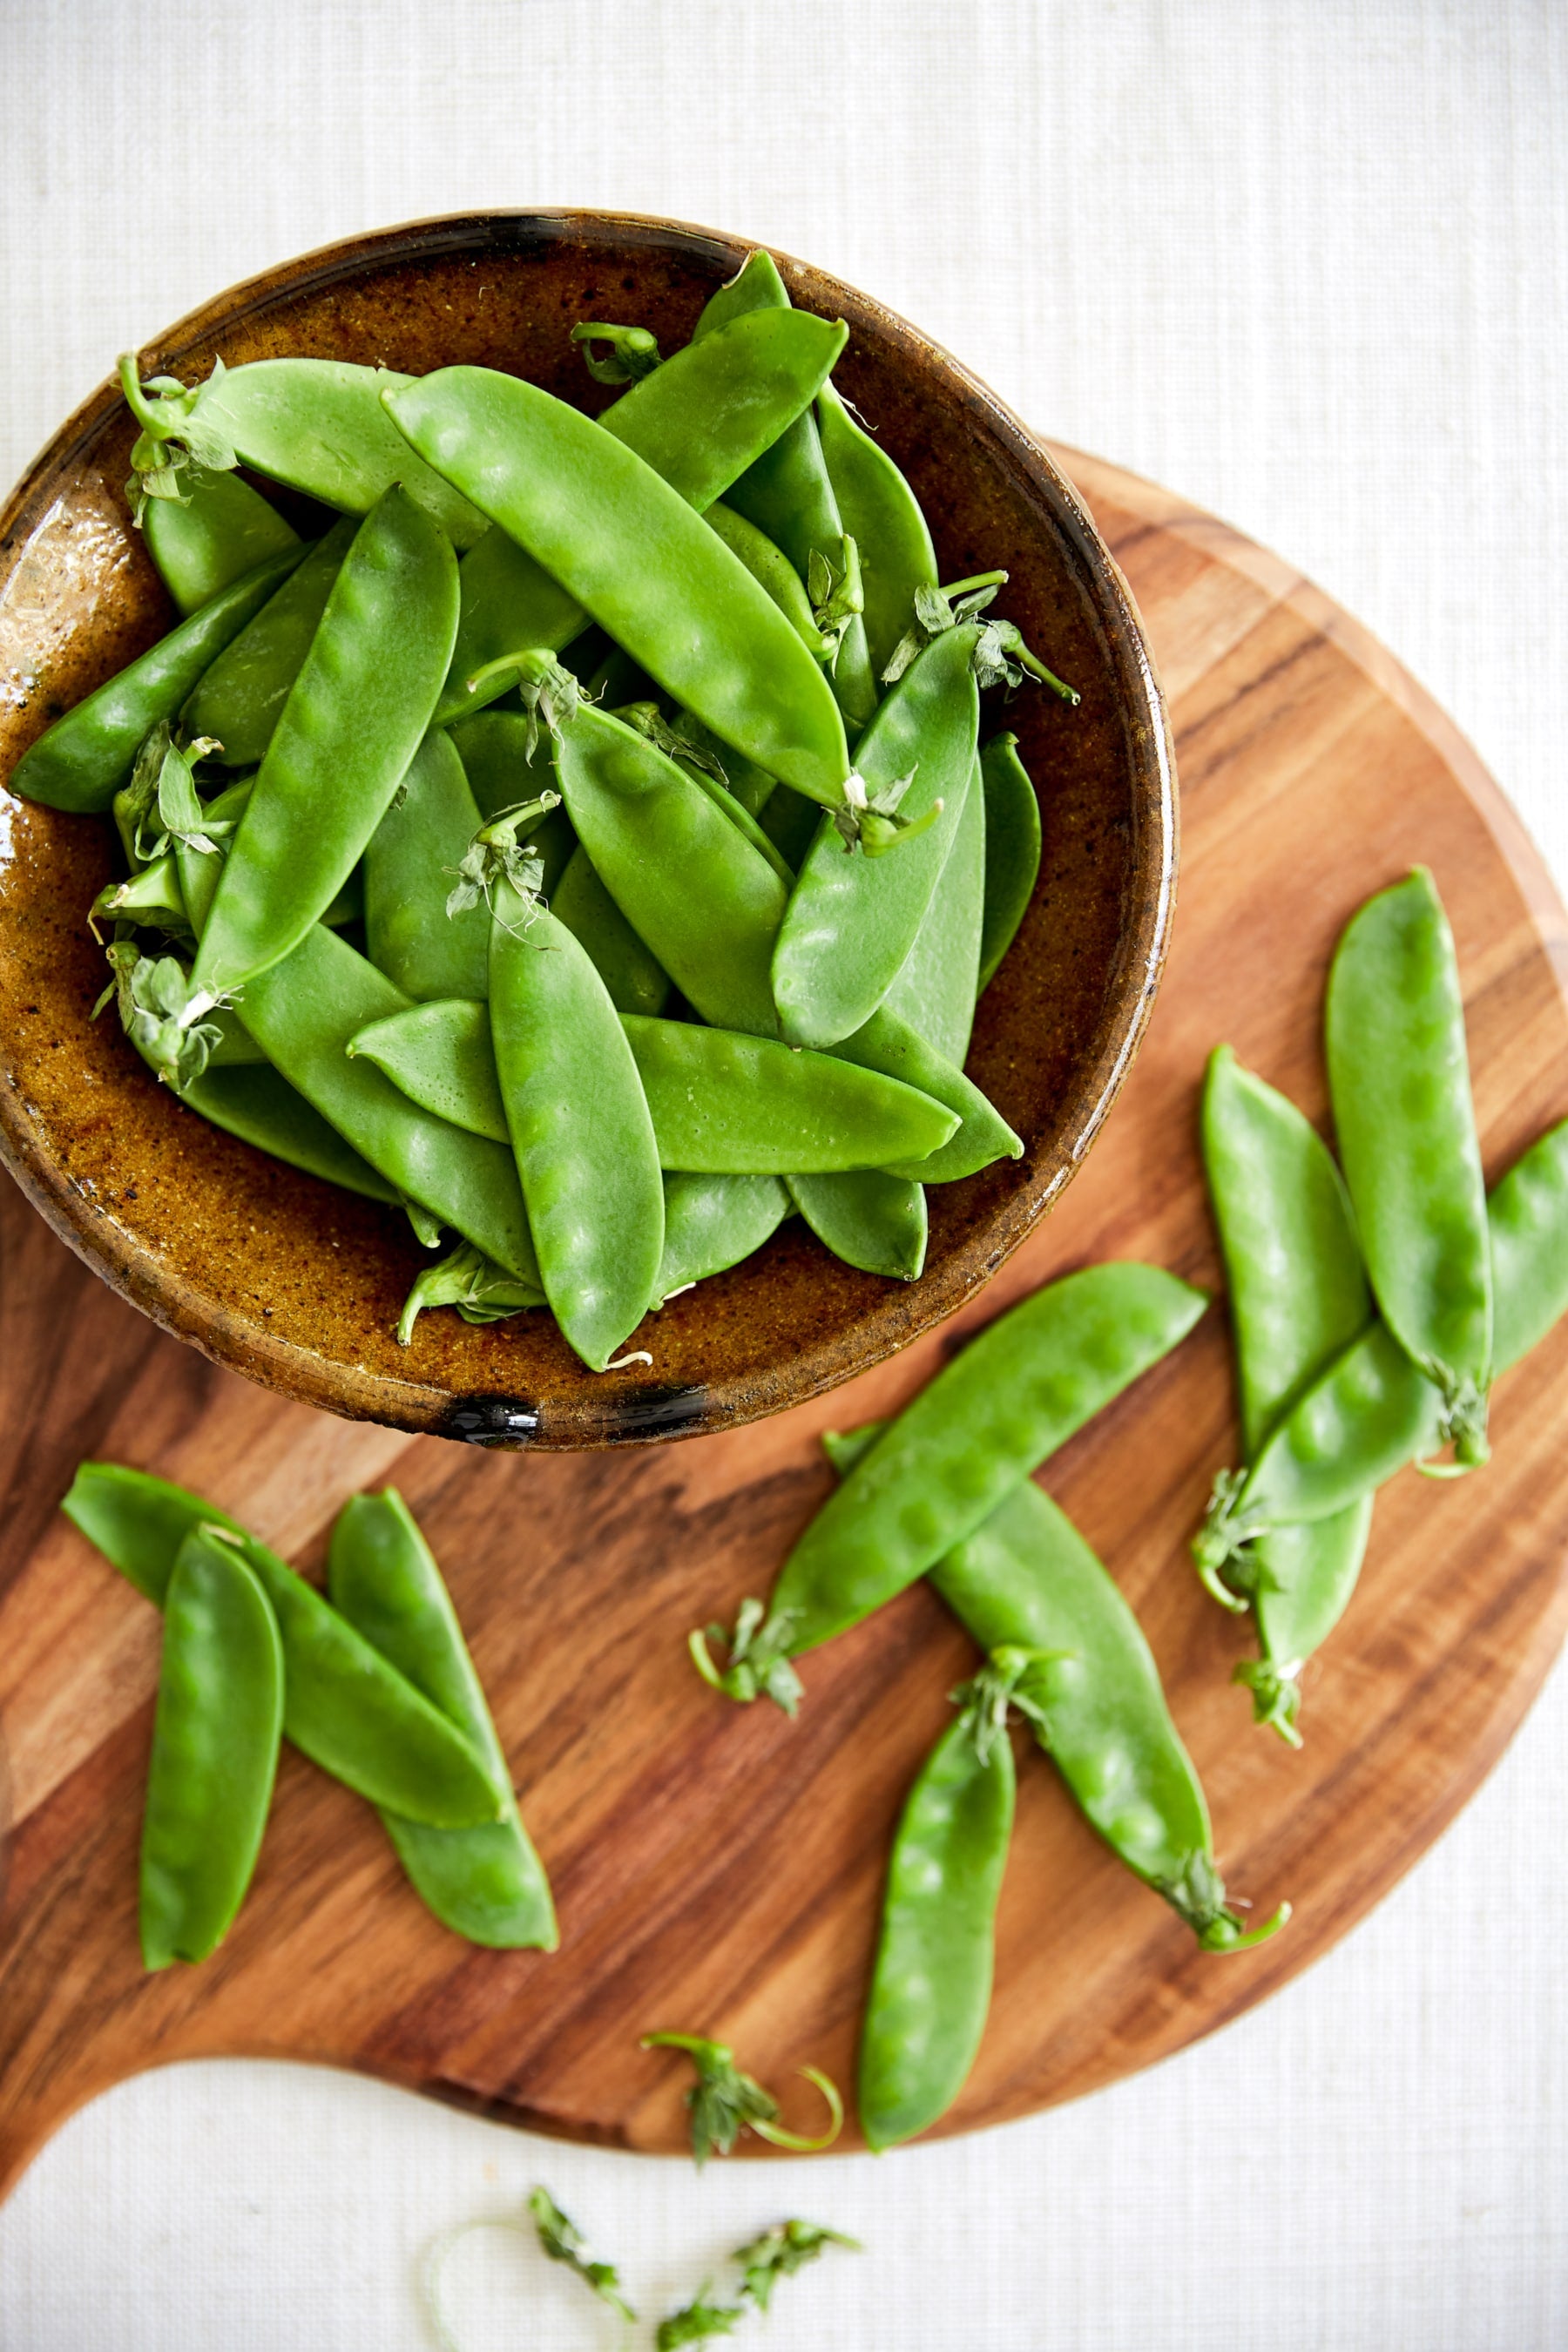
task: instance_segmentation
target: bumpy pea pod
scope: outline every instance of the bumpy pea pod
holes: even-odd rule
[[[1035,1660],[1026,1653],[1003,1654],[952,1696],[961,1711],[936,1742],[909,1793],[893,1841],[869,1995],[862,2026],[858,2083],[859,2118],[869,2147],[879,2152],[926,2129],[945,2113],[962,2091],[980,2047],[992,1994],[995,1914],[1012,1833],[1016,1796],[1016,1763],[1006,1717],[1018,1685]]]
[[[490,1022],[498,1077],[545,1294],[564,1337],[592,1370],[601,1370],[648,1309],[663,1251],[663,1196],[656,1139],[636,1065],[616,1012],[589,957],[571,933],[503,879],[494,888],[489,973]]]
[[[414,1887],[438,1919],[474,1943],[499,1948],[556,1948],[559,1937],[548,1879],[525,1829],[510,1785],[510,1771],[447,1588],[434,1557],[401,1496],[391,1489],[350,1497],[334,1523],[328,1559],[328,1588],[332,1605],[400,1674],[459,1728],[508,1795],[501,1819],[466,1830],[438,1830],[384,1812],[382,1819]]]
[[[917,1281],[923,1271],[929,1235],[929,1217],[923,1189],[919,1182],[874,1169],[839,1173],[791,1172],[788,1181],[791,1198],[811,1231],[835,1256],[860,1271],[892,1280]]]
[[[595,967],[617,1012],[654,1016],[662,1012],[670,992],[670,980],[622,913],[599,877],[586,851],[578,844],[567,862],[550,904],[555,918],[580,943]]]
[[[847,723],[857,730],[868,724],[877,706],[876,683],[867,647],[858,551],[845,541],[847,527],[841,514],[814,415],[805,412],[765,448],[729,492],[728,504],[778,545],[813,592],[813,601],[835,625],[838,640],[831,666],[834,689]],[[693,349],[750,313],[790,312],[790,296],[770,255],[759,250],[750,257],[736,278],[712,296],[695,329]],[[834,592],[847,586],[852,593],[836,604]]]
[[[150,1971],[208,1957],[227,1932],[253,1875],[271,1801],[284,1711],[284,1661],[278,1626],[261,1584],[233,1542],[214,1528],[196,1528],[180,1545],[167,1588],[162,1661],[141,1848],[140,1927],[143,1963]]]
[[[1016,736],[1006,731],[992,739],[982,750],[981,768],[984,803],[984,902],[977,993],[984,991],[1005,956],[1029,904],[1038,873],[1042,846],[1039,806],[1031,780],[1017,755]]]
[[[272,558],[216,597],[66,714],[29,748],[8,780],[8,788],[21,797],[77,814],[105,813],[130,775],[139,751],[156,727],[172,722],[205,668],[263,605],[300,559],[300,549]]]
[[[1266,1533],[1342,1513],[1414,1460],[1429,1456],[1440,1441],[1443,1397],[1380,1321],[1350,1346],[1279,1422],[1247,1472],[1222,1471],[1192,1550],[1205,1579],[1237,1563],[1244,1577],[1246,1548]],[[1494,1301],[1493,1363],[1500,1374],[1524,1356],[1568,1309],[1568,1125],[1566,1121],[1539,1139],[1494,1189],[1488,1204]]]
[[[1369,901],[1345,928],[1330,971],[1324,1034],[1336,1132],[1372,1285],[1387,1328],[1444,1393],[1441,1439],[1453,1442],[1458,1467],[1474,1467],[1487,1460],[1487,1395],[1492,1373],[1492,1296],[1484,1179],[1470,1091],[1461,992],[1452,934],[1430,873],[1421,868]]]
[[[872,811],[892,804],[905,826],[895,857],[858,856],[830,819],[824,819],[790,898],[775,943],[771,976],[783,1034],[789,1044],[826,1047],[854,1033],[876,1012],[910,956],[951,852],[976,752],[979,703],[972,663],[977,630],[963,626],[942,634],[914,661],[881,705],[857,748],[857,769]]]
[[[1202,1131],[1205,1163],[1227,1271],[1247,1455],[1252,1459],[1275,1422],[1366,1327],[1372,1309],[1348,1199],[1331,1155],[1305,1118],[1283,1097],[1240,1066],[1227,1046],[1211,1055],[1203,1099]],[[1235,1676],[1253,1690],[1255,1717],[1298,1746],[1299,1669],[1346,1607],[1364,1555],[1373,1503],[1371,1493],[1331,1517],[1262,1538],[1247,1556],[1246,1591],[1236,1574],[1214,1581],[1226,1606],[1255,1609],[1261,1656],[1238,1665]]]
[[[185,704],[183,725],[190,735],[213,740],[219,748],[209,755],[232,767],[250,767],[263,761],[283,707],[313,642],[334,583],[359,526],[344,517],[306,551],[297,567],[204,673]]]
[[[482,1000],[488,992],[489,911],[480,901],[448,915],[447,903],[458,868],[482,820],[458,751],[446,732],[433,730],[420,745],[364,851],[364,922],[369,959],[405,994],[419,1002],[461,998]]]
[[[184,475],[184,499],[154,499],[145,504],[141,520],[148,549],[160,576],[182,615],[195,612],[258,564],[299,546],[300,535],[268,502],[236,475],[192,468]]]
[[[705,509],[705,520],[784,614],[809,651],[821,659],[828,651],[827,644],[815,622],[811,603],[799,574],[784,553],[757,526],[720,499]]]
[[[143,433],[132,457],[132,496],[179,497],[188,475],[186,454],[208,470],[224,470],[239,463],[350,515],[367,515],[392,485],[399,484],[461,550],[472,544],[485,529],[484,519],[410,452],[385,413],[381,394],[413,379],[351,362],[297,358],[256,362],[227,370],[219,360],[206,382],[190,389],[167,377],[139,384],[133,353],[121,360],[121,389]]]
[[[82,1463],[60,1507],[77,1528],[146,1598],[163,1609],[176,1558],[185,1538],[202,1526],[216,1526],[234,1539],[265,1592],[277,1623],[284,1658],[284,1734],[313,1762],[374,1804],[434,1826],[458,1830],[500,1818],[507,1793],[455,1725],[387,1663],[310,1584],[220,1509],[178,1486],[120,1465]]]
[[[904,1021],[939,1054],[960,1068],[967,1055],[977,998],[986,867],[986,823],[979,762],[973,765],[948,857],[911,950],[882,1003],[886,1013]]]
[[[816,418],[824,459],[845,530],[857,543],[862,573],[865,635],[872,677],[879,678],[905,631],[917,589],[937,587],[939,575],[929,529],[915,496],[894,461],[859,425],[829,380],[817,397]]]
[[[773,1177],[671,1174],[665,1177],[665,1245],[655,1292],[658,1306],[700,1281],[742,1262],[761,1247],[790,1213],[790,1199],[783,1184]]]
[[[804,1654],[863,1619],[922,1575],[983,1523],[1010,1490],[1189,1332],[1208,1304],[1204,1294],[1161,1269],[1128,1261],[1094,1266],[1049,1284],[994,1321],[949,1362],[889,1427],[805,1530],[782,1568],[763,1622],[755,1620],[749,1642],[732,1646],[728,1672],[720,1676],[695,1635],[693,1655],[705,1676],[737,1699],[754,1698],[771,1662]]]
[[[457,616],[457,570],[448,541],[422,509],[394,487],[362,524],[331,589],[312,646],[280,716],[219,882],[193,971],[193,993],[209,1003],[228,998],[288,956],[317,922],[363,852],[426,732],[449,656]]]
[[[816,318],[788,312],[736,320],[730,330],[677,355],[633,387],[598,418],[598,428],[640,457],[699,513],[704,511],[783,428],[805,409],[842,347],[846,331]],[[567,588],[502,530],[492,528],[462,565],[462,617],[452,666],[437,723],[476,708],[479,700],[505,690],[504,670],[469,688],[468,682],[521,646],[564,647],[586,625],[587,616]]]

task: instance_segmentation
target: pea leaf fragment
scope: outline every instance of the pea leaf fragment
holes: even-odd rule
[[[711,1687],[743,1705],[763,1695],[771,1698],[789,1716],[795,1714],[803,1686],[786,1654],[790,1628],[786,1616],[776,1622],[770,1632],[761,1632],[767,1613],[764,1602],[750,1597],[742,1602],[732,1635],[720,1623],[712,1623],[689,1635],[689,1650],[700,1675]],[[715,1664],[709,1645],[715,1642],[728,1648],[728,1665],[721,1671]]]
[[[736,2251],[731,2259],[743,2274],[735,2303],[727,2305],[710,2302],[711,2281],[705,2282],[694,2301],[662,2322],[656,2338],[658,2352],[677,2352],[687,2345],[731,2334],[750,2311],[767,2312],[777,2280],[793,2274],[819,2257],[829,2244],[859,2251],[859,2241],[804,2220],[791,2219],[772,2228]]]
[[[142,429],[132,451],[132,474],[124,487],[138,527],[148,498],[160,498],[188,504],[190,492],[184,478],[191,467],[225,472],[237,466],[237,454],[226,434],[211,421],[211,397],[226,373],[223,360],[216,358],[211,376],[200,386],[187,387],[177,377],[155,376],[142,383],[135,352],[127,352],[119,359],[119,373],[124,397]]]
[[[694,2158],[700,2169],[715,2151],[729,2156],[742,2132],[749,2129],[773,2145],[796,2152],[816,2152],[833,2144],[842,2127],[844,2109],[837,2086],[818,2069],[808,2065],[798,2071],[820,2090],[829,2108],[829,2127],[825,2135],[813,2138],[795,2134],[779,2124],[779,2102],[756,2079],[739,2069],[731,2048],[706,2037],[676,2032],[656,2032],[642,2037],[641,2048],[672,2048],[685,2052],[692,2059],[698,2079],[686,2095]]]
[[[863,582],[858,545],[853,537],[846,533],[839,541],[837,561],[816,547],[809,551],[806,585],[816,625],[823,640],[826,667],[835,674],[845,637],[854,619],[864,613]]]
[[[617,2265],[590,2259],[587,2241],[542,2185],[534,2187],[527,2200],[542,2250],[550,2259],[566,2265],[604,2302],[629,2325],[636,2320],[636,2312],[621,2294]]]

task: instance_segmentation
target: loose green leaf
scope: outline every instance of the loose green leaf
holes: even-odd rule
[[[764,1602],[751,1597],[742,1602],[732,1635],[720,1623],[713,1623],[689,1635],[689,1650],[700,1675],[710,1686],[743,1704],[765,1694],[789,1716],[795,1714],[803,1686],[787,1655],[790,1625],[782,1618],[764,1639],[758,1636],[767,1612]],[[728,1665],[721,1671],[714,1663],[709,1645],[716,1642],[728,1649]]]
[[[657,2352],[680,2352],[679,2348],[694,2343],[732,2334],[748,2309],[744,2304],[717,2305],[707,2301],[712,2282],[705,2282],[693,2302],[660,2322],[656,2337]]]
[[[767,2310],[776,2280],[793,2274],[819,2257],[828,2244],[860,2252],[860,2241],[804,2220],[791,2219],[763,2232],[736,2252],[732,2258],[742,2273],[741,2294],[761,2310]]]
[[[628,2325],[636,2321],[636,2312],[620,2294],[617,2265],[589,2259],[587,2242],[542,2186],[535,2186],[527,2200],[542,2249],[550,2259],[566,2265]]]

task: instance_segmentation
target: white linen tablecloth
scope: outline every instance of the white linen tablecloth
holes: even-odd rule
[[[476,205],[585,204],[670,214],[773,243],[876,292],[963,357],[1033,424],[1187,493],[1296,561],[1400,652],[1473,737],[1568,884],[1564,403],[1568,15],[1557,0],[776,0],[770,7],[700,0],[277,0],[246,10],[195,0],[12,0],[4,25],[7,119],[0,190],[7,339],[0,472],[9,480],[125,347],[264,264],[354,231]],[[894,2157],[708,2172],[526,2140],[356,2080],[290,2068],[214,2063],[146,2076],[68,2126],[0,2212],[0,2341],[8,2352],[388,2352],[428,2344],[415,2273],[431,2235],[548,2181],[657,2315],[755,2229],[795,2209],[860,2235],[866,2245],[785,2284],[756,2339],[781,2352],[831,2343],[866,2352],[1194,2352],[1235,2340],[1289,2352],[1542,2352],[1568,2342],[1568,1681],[1557,1675],[1512,1750],[1459,1823],[1350,1943],[1219,2039],[1086,2104],[970,2141]],[[576,2284],[518,2242],[467,2247],[454,2271],[467,2352],[606,2342]]]

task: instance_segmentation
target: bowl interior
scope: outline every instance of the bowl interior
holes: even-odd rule
[[[983,727],[1013,729],[1041,798],[1044,845],[1039,882],[1018,938],[980,1006],[968,1068],[1026,1142],[1023,1160],[931,1192],[928,1268],[914,1286],[856,1274],[792,1222],[752,1261],[673,1300],[627,1343],[651,1350],[653,1368],[591,1375],[542,1315],[477,1328],[447,1313],[421,1318],[409,1349],[393,1337],[399,1305],[425,1257],[402,1217],[291,1171],[206,1125],[155,1083],[110,1016],[89,1019],[106,974],[85,910],[111,869],[110,824],[0,799],[0,1154],[57,1231],[135,1305],[222,1362],[321,1407],[486,1443],[573,1447],[692,1433],[772,1413],[861,1371],[963,1304],[1023,1238],[1080,1161],[1142,1034],[1164,950],[1174,870],[1174,814],[1163,709],[1121,580],[1074,497],[1038,446],[961,367],[891,314],[833,278],[780,258],[796,303],[848,320],[851,338],[835,378],[910,478],[930,520],[944,579],[1001,565],[1012,574],[1002,608],[1083,698],[1075,710],[1032,687],[1006,705],[988,695]],[[459,361],[520,373],[591,411],[613,397],[589,380],[568,333],[584,317],[648,323],[668,349],[684,341],[710,292],[744,259],[744,243],[674,225],[602,214],[468,216],[383,234],[289,264],[221,298],[142,354],[147,364],[192,379],[212,364],[287,354],[338,357],[417,373]],[[9,502],[0,533],[0,777],[48,722],[169,627],[174,615],[122,497],[133,428],[115,388],[107,384],[62,431]]]

